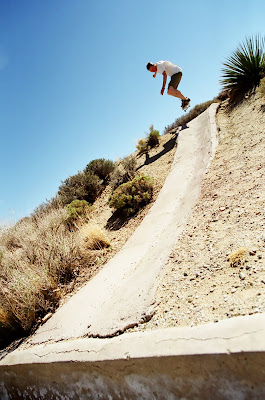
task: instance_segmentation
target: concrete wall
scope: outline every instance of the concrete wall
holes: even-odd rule
[[[265,315],[260,314],[246,317],[240,317],[218,323],[195,327],[174,328],[143,333],[124,334],[110,339],[96,339],[86,338],[34,346],[25,345],[6,356],[0,363],[0,398],[4,400],[9,399],[149,399],[191,399],[238,400],[265,399]]]
[[[79,399],[210,399],[221,400],[226,399],[240,400],[265,399],[265,379],[264,370],[265,360],[264,353],[250,353],[246,354],[186,356],[125,360],[117,360],[88,363],[87,362],[22,365],[5,368],[4,379],[6,389],[2,389],[1,399]]]

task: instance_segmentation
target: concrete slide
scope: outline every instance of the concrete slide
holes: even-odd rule
[[[198,117],[189,123],[188,129],[181,130],[178,136],[177,148],[171,170],[155,203],[143,221],[122,249],[100,272],[61,307],[57,311],[50,320],[40,327],[29,342],[33,344],[87,336],[92,337],[110,337],[150,318],[153,314],[155,294],[157,286],[157,279],[179,236],[187,223],[188,217],[200,193],[201,181],[213,155],[217,144],[217,132],[215,118],[216,110],[219,105],[215,103],[207,110]]]

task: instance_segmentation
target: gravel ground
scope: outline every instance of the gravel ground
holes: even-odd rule
[[[265,164],[264,160],[265,148],[265,99],[256,94],[228,115],[225,111],[225,103],[220,106],[217,116],[217,121],[219,128],[219,145],[215,156],[203,181],[200,199],[194,208],[186,228],[179,239],[161,277],[156,298],[156,313],[150,321],[131,330],[138,331],[187,325],[191,326],[225,319],[236,316],[265,312],[265,222],[264,215],[265,193]],[[228,261],[229,254],[241,247],[246,248],[246,260],[234,267]]]

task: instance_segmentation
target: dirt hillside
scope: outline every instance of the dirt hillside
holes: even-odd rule
[[[215,156],[203,181],[200,199],[194,209],[185,230],[180,237],[172,253],[161,279],[156,299],[157,304],[156,313],[152,320],[134,329],[141,330],[201,324],[241,315],[265,312],[265,220],[264,216],[265,204],[265,163],[264,159],[265,149],[265,98],[255,94],[232,112],[225,112],[225,102],[220,106],[217,116],[217,121],[219,128],[219,145]],[[240,253],[246,258],[241,257],[241,262],[233,266],[227,256],[240,248],[244,248]],[[189,133],[187,128],[187,141]]]

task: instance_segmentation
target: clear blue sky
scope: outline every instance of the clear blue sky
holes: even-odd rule
[[[211,99],[217,95],[221,89],[219,83],[222,63],[245,37],[258,33],[264,35],[265,0],[189,0],[185,1],[169,0],[130,0],[0,0],[0,121],[1,143],[0,172],[0,222],[13,221],[28,215],[40,204],[55,195],[61,181],[83,169],[90,160],[103,157],[114,160],[132,153],[138,140],[144,136],[151,124],[162,133],[165,127],[181,115],[180,101],[165,94],[161,96],[162,77],[159,73],[155,80],[145,66],[148,61],[169,60],[183,68],[183,76],[179,89],[192,99],[192,106]]]

